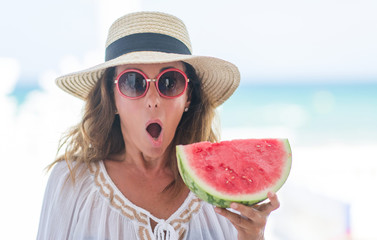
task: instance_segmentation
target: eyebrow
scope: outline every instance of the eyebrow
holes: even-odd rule
[[[176,68],[172,66],[166,66],[168,67],[161,68],[159,72],[161,73],[162,71],[172,68]],[[131,68],[127,68],[124,70],[134,69],[138,70],[144,73],[145,75],[144,71],[138,68],[130,67]]]
[[[176,68],[175,67],[169,66],[167,67],[163,67],[165,68],[160,69],[160,73],[161,72],[168,69],[172,68]]]

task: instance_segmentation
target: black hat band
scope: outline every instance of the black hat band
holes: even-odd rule
[[[156,33],[138,33],[136,34],[128,35],[117,40],[110,44],[106,49],[105,57],[105,61],[111,60],[127,53],[139,51],[154,51],[180,54],[191,55],[191,53],[187,46],[179,40],[173,37],[167,35]]]

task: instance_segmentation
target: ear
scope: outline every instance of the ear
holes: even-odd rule
[[[191,103],[191,100],[189,99],[188,98],[185,104],[185,107],[189,107]]]
[[[185,108],[189,108],[189,107],[191,103],[191,100],[189,95],[185,104]]]

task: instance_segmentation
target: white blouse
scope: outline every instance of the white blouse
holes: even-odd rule
[[[63,239],[98,240],[112,239],[117,240],[121,239],[138,240],[174,240],[178,239],[197,240],[228,240],[237,238],[237,231],[229,220],[215,212],[213,206],[199,199],[191,192],[179,209],[166,220],[157,218],[145,210],[135,205],[126,198],[115,185],[107,173],[103,161],[91,164],[87,169],[85,164],[80,165],[74,185],[72,183],[67,163],[63,161],[56,164],[49,178],[45,193],[37,239],[52,239],[56,240]],[[153,232],[150,223],[151,219],[157,223]]]

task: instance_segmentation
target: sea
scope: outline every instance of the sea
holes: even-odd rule
[[[366,143],[370,141],[377,141],[377,83],[354,84],[349,83],[347,84],[270,84],[266,85],[258,84],[241,85],[234,95],[223,106],[221,110],[221,121],[224,128],[257,128],[255,129],[282,128],[286,129],[295,133],[295,141],[299,144],[325,144],[329,142],[356,143]]]
[[[229,129],[235,130],[240,129],[253,129],[258,138],[262,129],[273,137],[283,137],[278,130],[288,134],[294,134],[295,140],[298,144],[325,144],[329,142],[336,142],[362,144],[377,140],[377,83],[367,83],[359,84],[355,83],[337,84],[293,84],[262,84],[241,84],[234,94],[218,110],[218,118],[222,130],[228,134]],[[8,96],[15,99],[18,107],[23,106],[30,93],[45,91],[37,84],[28,84],[24,85],[16,85],[15,89]],[[245,137],[253,137],[253,133],[248,132]]]
[[[289,240],[308,239],[377,239],[375,224],[377,193],[374,189],[377,181],[377,82],[359,83],[355,82],[337,83],[242,83],[230,99],[218,108],[218,126],[220,126],[223,140],[241,138],[288,138],[292,148],[293,158],[291,173],[286,183],[278,193],[282,206],[270,216],[266,231],[268,239],[285,239]],[[10,222],[12,226],[26,226],[23,231],[31,236],[36,234],[43,192],[49,175],[43,169],[55,158],[58,141],[64,129],[74,124],[81,112],[82,102],[74,100],[66,100],[66,94],[52,88],[34,84],[23,85],[17,84],[13,90],[0,97],[7,112],[3,116],[0,142],[3,146],[1,150],[4,164],[1,171],[1,189],[9,196],[0,207],[3,216],[0,220]],[[10,227],[5,231],[18,234],[17,240],[24,237],[17,227]],[[13,194],[14,187],[25,191]],[[18,214],[13,212],[18,208]]]

